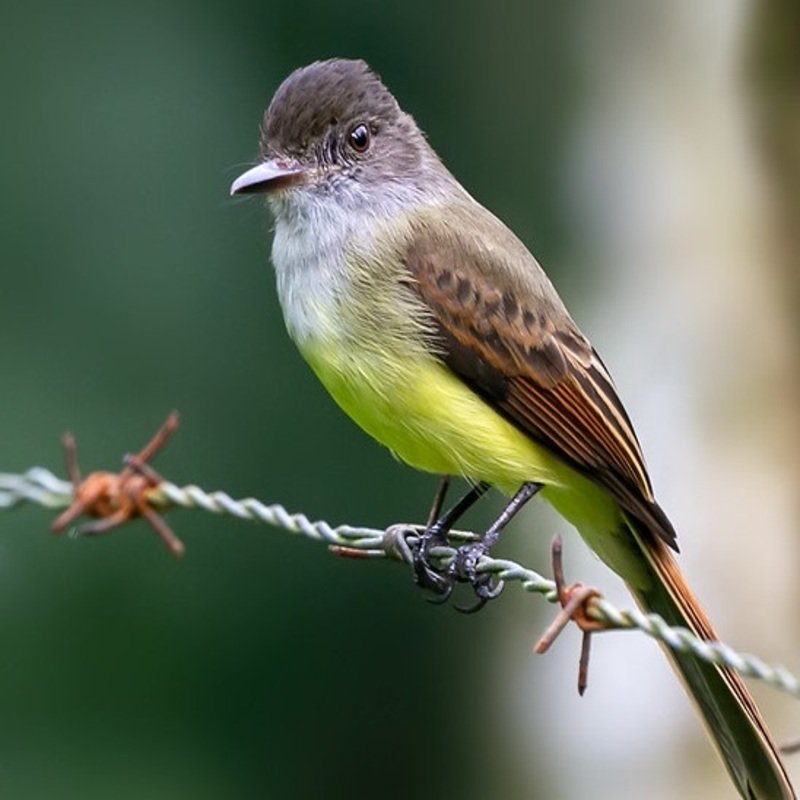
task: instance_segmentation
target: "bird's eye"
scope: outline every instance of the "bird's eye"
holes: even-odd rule
[[[362,122],[353,127],[348,135],[348,140],[351,147],[358,153],[363,153],[369,148],[370,142],[370,135],[368,126]]]

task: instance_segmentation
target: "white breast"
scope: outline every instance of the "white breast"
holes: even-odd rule
[[[392,184],[365,192],[356,185],[340,185],[337,191],[328,194],[296,188],[290,195],[273,198],[276,226],[271,257],[276,271],[278,293],[288,331],[302,351],[319,339],[331,345],[356,332],[347,328],[357,324],[360,313],[361,324],[376,324],[376,304],[392,301],[392,297],[364,291],[364,284],[387,278],[383,270],[373,274],[374,266],[381,261],[376,241],[387,219],[398,220],[410,211],[421,206],[423,200],[415,187]],[[353,292],[360,295],[360,307],[353,310]],[[439,201],[435,196],[423,198],[428,205]]]
[[[347,270],[344,263],[344,254],[353,234],[351,218],[321,203],[307,208],[293,209],[294,213],[278,216],[272,250],[272,260],[276,271],[277,289],[288,332],[300,348],[324,335],[325,340],[334,341],[343,334],[339,304],[347,288]]]

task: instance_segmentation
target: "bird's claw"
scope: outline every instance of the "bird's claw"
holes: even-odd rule
[[[472,605],[467,607],[456,606],[457,610],[463,613],[474,613],[485,606],[487,602],[499,596],[504,587],[503,581],[495,581],[492,575],[478,572],[478,564],[488,551],[485,545],[480,542],[472,542],[459,547],[452,562],[439,570],[431,564],[430,554],[433,548],[445,544],[437,531],[429,529],[415,543],[408,543],[415,583],[433,594],[427,600],[434,604],[445,604],[450,598],[456,583],[468,583],[472,588],[478,600]]]
[[[480,575],[476,581],[471,584],[477,598],[476,602],[470,606],[455,606],[456,610],[464,614],[472,614],[480,611],[489,601],[498,597],[502,592],[504,588],[503,580],[493,581],[490,575]]]
[[[405,538],[403,549],[413,568],[414,580],[417,585],[433,594],[429,601],[435,604],[441,604],[446,602],[452,594],[454,583],[453,577],[449,568],[442,570],[436,569],[431,563],[431,552],[433,548],[444,544],[443,538],[435,528],[428,528],[424,533],[411,539]]]
[[[429,602],[436,604],[443,604],[448,600],[452,593],[454,585],[453,577],[448,572],[441,572],[434,569],[423,555],[417,554],[414,561],[414,577],[416,584],[432,593],[433,597],[428,598]]]
[[[500,580],[495,581],[491,573],[478,573],[478,566],[481,559],[488,554],[488,549],[485,544],[480,541],[463,545],[457,549],[453,567],[458,580],[470,584],[477,598],[476,602],[470,606],[455,606],[460,613],[471,614],[481,610],[489,601],[498,597],[504,589],[504,582]]]

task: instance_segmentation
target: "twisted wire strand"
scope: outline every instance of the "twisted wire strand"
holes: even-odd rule
[[[332,526],[324,521],[312,521],[303,513],[290,513],[281,504],[266,504],[254,498],[236,500],[223,491],[208,492],[195,485],[180,486],[164,481],[148,493],[151,504],[161,508],[171,507],[194,508],[217,514],[225,514],[241,519],[258,521],[364,557],[388,558],[409,563],[411,544],[424,528],[411,524],[395,524],[385,530],[348,525]],[[600,596],[589,603],[588,615],[614,629],[637,629],[674,650],[689,654],[703,661],[730,668],[746,677],[756,679],[796,697],[800,697],[800,681],[783,666],[768,664],[757,656],[738,652],[724,643],[704,641],[685,628],[669,626],[658,614],[647,614],[635,609],[620,610]],[[21,474],[0,473],[0,509],[10,509],[26,502],[52,509],[68,507],[73,499],[73,487],[44,468],[35,467]],[[549,602],[557,602],[555,582],[513,561],[484,557],[479,561],[478,572],[494,574],[499,581],[519,583],[525,591],[543,595]],[[451,562],[457,552],[451,547],[435,547],[430,555],[443,566]],[[477,538],[473,532],[453,531],[450,538],[465,541]]]
[[[0,473],[0,508],[12,508],[25,501],[53,509],[66,507],[72,502],[73,490],[72,484],[58,478],[46,469],[39,467],[34,467],[22,474]]]

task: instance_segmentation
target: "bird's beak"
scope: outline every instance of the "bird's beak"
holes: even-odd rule
[[[279,188],[283,188],[302,181],[305,175],[305,171],[297,162],[287,159],[278,158],[265,161],[246,171],[235,180],[231,186],[230,195],[258,193],[267,193]]]

